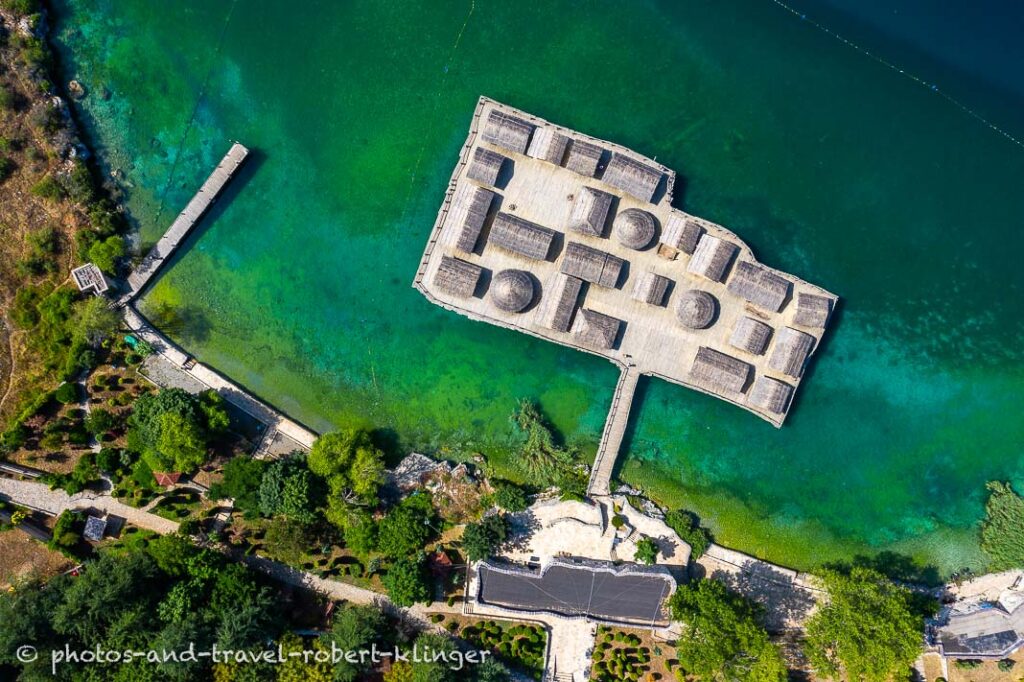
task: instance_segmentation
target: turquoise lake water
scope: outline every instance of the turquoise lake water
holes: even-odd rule
[[[894,65],[892,69],[768,0],[660,2],[420,3],[224,1],[60,0],[58,33],[66,72],[87,86],[80,111],[107,169],[116,172],[144,240],[152,241],[163,231],[235,138],[258,153],[189,249],[146,296],[144,311],[188,350],[317,430],[352,422],[392,427],[408,446],[442,452],[499,449],[508,437],[508,417],[519,398],[536,398],[565,437],[593,453],[615,381],[615,369],[602,360],[450,314],[429,304],[409,286],[479,94],[483,94],[656,158],[679,172],[676,205],[736,230],[762,261],[824,286],[844,301],[782,430],[720,401],[654,380],[643,383],[621,475],[659,499],[698,510],[725,544],[802,567],[865,550],[896,549],[948,570],[979,563],[974,528],[982,513],[984,482],[997,477],[1024,483],[1022,405],[1024,149],[944,97],[944,92],[1013,136],[1024,136],[1019,69],[992,67],[987,39],[963,39],[964,59],[934,47],[953,19],[924,27],[909,6],[903,23],[893,21],[881,3],[805,3],[800,11]],[[897,71],[900,67],[942,87],[939,93]]]

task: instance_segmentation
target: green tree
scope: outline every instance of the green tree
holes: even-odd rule
[[[55,399],[62,404],[66,404],[77,403],[79,399],[79,392],[76,384],[72,382],[65,382],[58,387],[54,394]]]
[[[368,649],[372,644],[380,639],[380,634],[388,627],[383,613],[376,606],[350,605],[334,613],[330,631],[320,637],[328,649],[332,644],[340,651],[356,651]],[[368,662],[362,663],[343,660],[334,666],[334,681],[339,682],[353,682],[371,670]]]
[[[311,523],[315,518],[314,488],[315,484],[303,456],[294,454],[288,457],[277,460],[268,466],[262,477],[259,493],[259,510],[265,516],[283,516],[304,523]]]
[[[361,429],[349,429],[326,434],[317,439],[308,456],[309,469],[328,482],[331,497],[339,497],[346,502],[372,503],[376,501],[377,492],[384,479],[383,453],[374,446],[369,433]]]
[[[644,537],[636,543],[635,561],[648,565],[652,565],[656,563],[659,550],[657,543],[651,537]]]
[[[230,420],[225,399],[213,388],[198,394],[200,408],[204,417],[206,430],[212,435],[217,435],[227,431],[230,425]]]
[[[507,539],[509,529],[507,519],[500,515],[492,515],[486,517],[479,522],[467,524],[462,537],[462,545],[468,559],[473,562],[489,558]]]
[[[820,675],[863,682],[884,682],[907,673],[923,646],[923,619],[915,610],[913,597],[909,590],[896,584],[878,572],[868,568],[855,566],[848,571],[825,570],[819,577],[820,584],[828,593],[828,600],[821,605],[807,623],[804,649],[810,663]]]
[[[494,500],[495,504],[499,507],[509,512],[513,513],[523,511],[528,507],[529,503],[525,492],[519,487],[511,483],[506,482],[502,482],[497,485]]]
[[[382,579],[385,588],[392,602],[401,607],[409,607],[418,602],[429,603],[430,599],[430,590],[425,574],[423,556],[415,558],[404,558],[396,559],[391,565]]]
[[[95,436],[99,436],[112,430],[116,425],[117,420],[111,412],[105,409],[99,408],[93,408],[85,420],[85,425],[88,432]]]
[[[124,239],[116,234],[102,240],[98,240],[92,243],[88,250],[88,260],[92,262],[104,272],[111,275],[116,275],[118,261],[127,253]]]
[[[364,510],[355,508],[343,529],[344,541],[346,546],[359,557],[366,557],[377,548],[378,527],[372,516]]]
[[[986,505],[986,515],[981,528],[981,547],[989,558],[989,570],[998,571],[1024,567],[1024,498],[1017,494],[1009,483],[993,481],[987,484],[989,495]]]
[[[76,336],[77,335],[90,345],[95,346],[116,333],[120,323],[120,319],[117,313],[109,307],[107,299],[93,296],[74,304],[74,317],[73,322]]]
[[[677,640],[677,655],[682,671],[698,680],[720,682],[784,682],[787,677],[785,664],[777,647],[771,642],[767,633],[760,623],[761,613],[756,606],[743,597],[730,591],[719,581],[703,579],[679,587],[668,602],[674,619],[684,622],[683,632]]]
[[[223,477],[222,481],[211,486],[209,496],[213,500],[230,498],[234,499],[235,507],[243,511],[259,511],[259,492],[263,476],[267,467],[266,461],[255,459],[248,455],[240,455],[230,459],[223,469]]]
[[[408,497],[388,513],[379,523],[377,544],[378,550],[390,557],[409,557],[420,551],[432,535],[432,530],[430,526],[434,519],[428,495],[419,494]]]
[[[135,402],[133,413],[128,421],[127,443],[130,449],[140,453],[153,471],[171,471],[190,472],[205,462],[210,435],[206,427],[205,418],[198,398],[180,389],[168,388],[153,394],[144,395]]]

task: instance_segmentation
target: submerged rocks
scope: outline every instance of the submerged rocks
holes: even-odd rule
[[[67,84],[68,92],[71,97],[76,100],[80,100],[84,98],[87,93],[83,85],[78,81],[73,79]]]

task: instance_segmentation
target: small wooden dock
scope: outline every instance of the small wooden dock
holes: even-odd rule
[[[635,392],[641,373],[636,365],[627,365],[621,373],[614,393],[591,474],[587,492],[592,497],[610,494],[610,483],[616,460],[620,450],[627,426]]]
[[[235,142],[221,161],[152,249],[127,278],[131,290],[125,298],[129,300],[139,295],[149,282],[185,239],[226,186],[248,156],[249,150],[240,143]]]

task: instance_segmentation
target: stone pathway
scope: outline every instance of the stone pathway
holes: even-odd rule
[[[163,534],[177,532],[178,523],[121,503],[106,493],[83,492],[72,496],[61,490],[50,490],[45,484],[0,477],[0,495],[17,504],[56,515],[67,509],[81,509],[94,508],[124,518],[133,525]],[[462,603],[449,607],[445,601],[425,605],[419,604],[407,609],[396,607],[385,595],[346,583],[322,578],[270,559],[231,551],[231,556],[249,567],[283,583],[316,590],[334,599],[360,604],[374,604],[415,623],[421,627],[437,628],[429,622],[428,613],[462,614]],[[583,680],[590,666],[590,655],[597,627],[590,623],[542,615],[532,615],[522,619],[541,623],[548,629],[550,645],[544,680]],[[509,619],[509,614],[490,610],[483,605],[474,605],[473,616]]]

